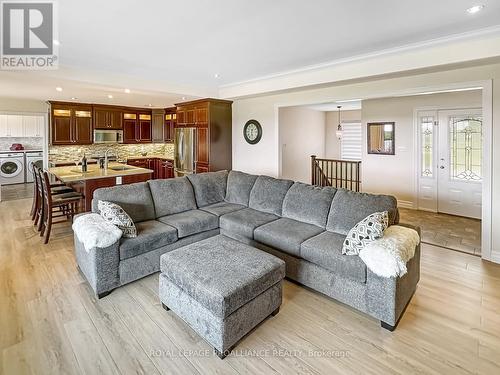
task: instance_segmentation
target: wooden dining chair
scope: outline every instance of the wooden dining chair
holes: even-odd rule
[[[48,173],[45,171],[39,170],[39,177],[41,181],[42,191],[42,214],[40,222],[40,236],[44,236],[44,244],[47,244],[49,241],[52,225],[62,223],[73,218],[78,211],[79,202],[83,197],[82,193],[72,192],[56,194],[52,193],[50,181]],[[53,221],[57,218],[64,218],[64,220]]]
[[[40,176],[40,169],[42,169],[33,163],[32,169],[34,180],[34,189],[32,207],[30,214],[35,226],[39,223],[43,207],[42,203],[43,201],[43,193],[41,185]],[[52,183],[51,186],[51,190],[54,195],[65,193],[74,192],[72,188],[61,183]]]

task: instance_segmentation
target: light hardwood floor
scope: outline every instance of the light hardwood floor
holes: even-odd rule
[[[286,280],[282,308],[277,316],[266,320],[239,343],[233,355],[222,361],[212,354],[209,346],[172,313],[163,310],[157,296],[157,274],[118,289],[103,299],[97,301],[77,270],[72,253],[72,236],[69,226],[57,229],[49,244],[44,246],[32,228],[27,214],[30,206],[30,200],[0,202],[0,368],[4,374],[238,374],[500,374],[500,267],[486,262],[477,257],[427,245],[423,246],[421,279],[417,291],[396,331],[392,333],[380,328],[378,321],[312,291]]]

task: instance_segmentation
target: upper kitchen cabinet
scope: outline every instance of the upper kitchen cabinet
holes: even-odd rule
[[[0,137],[42,137],[44,129],[44,115],[16,115],[0,114]]]
[[[93,110],[94,118],[94,129],[102,129],[119,130],[123,129],[123,125],[122,118],[123,120],[122,110],[118,108],[114,107],[104,106],[94,106],[94,112]]]
[[[133,112],[124,112],[123,117],[124,143],[152,143],[152,117],[151,112],[144,112],[146,111]]]
[[[230,170],[232,166],[232,101],[213,99],[201,99],[198,100],[176,104],[177,110],[177,120],[173,127],[195,127],[195,143],[194,147],[195,161],[195,169],[197,173],[201,173],[209,171],[216,171],[225,169]]]
[[[51,126],[51,143],[55,145],[79,145],[92,144],[92,106],[86,105],[80,105],[73,103],[67,103],[51,102],[50,120]]]
[[[165,110],[164,127],[164,142],[171,143],[175,142],[174,141],[174,129],[176,124],[177,118],[176,110],[175,106],[170,108],[166,108]]]
[[[164,141],[164,121],[165,111],[162,109],[156,109],[152,111],[152,139],[153,143],[163,143]]]

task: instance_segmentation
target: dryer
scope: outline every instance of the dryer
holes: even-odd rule
[[[0,185],[16,184],[25,183],[24,166],[24,153],[10,152],[12,153],[6,153],[0,154]]]
[[[39,168],[43,168],[43,152],[41,151],[26,151],[26,182],[29,183],[34,182],[33,171],[33,164],[36,164]]]

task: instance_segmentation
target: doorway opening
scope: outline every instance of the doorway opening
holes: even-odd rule
[[[435,87],[423,89],[411,89],[391,95],[372,96],[354,100],[336,100],[331,102],[298,104],[278,107],[279,140],[280,144],[279,162],[281,178],[299,179],[290,174],[303,169],[302,181],[309,182],[311,170],[310,155],[326,159],[359,159],[361,164],[361,191],[378,194],[388,194],[397,197],[402,222],[414,223],[422,228],[422,241],[431,244],[491,259],[491,82],[483,81],[452,87]],[[367,148],[367,123],[395,123],[394,155],[368,153]],[[337,136],[338,117],[337,106],[355,102],[357,107],[352,111],[342,108],[341,124],[342,132],[341,138]],[[311,110],[323,112],[324,116],[312,122]],[[318,152],[312,152],[309,144],[313,139]],[[356,115],[352,120],[348,117],[350,112]],[[347,157],[346,152],[352,152],[353,157]],[[328,127],[328,115],[332,121]],[[321,124],[327,122],[323,131]],[[426,133],[426,127],[431,129],[430,133]]]

